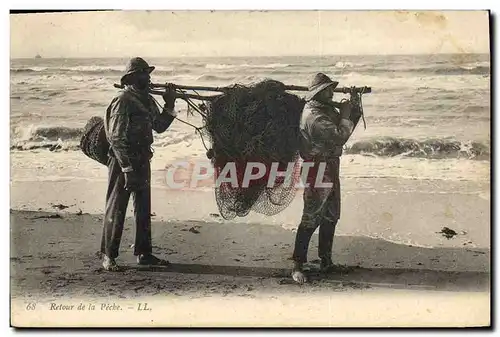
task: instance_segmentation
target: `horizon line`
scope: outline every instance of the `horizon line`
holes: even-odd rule
[[[415,53],[381,54],[333,54],[311,55],[313,54],[306,55],[302,54],[272,55],[231,55],[217,56],[207,55],[203,56],[199,55],[162,56],[148,56],[146,55],[140,56],[146,59],[154,59],[185,58],[254,58],[277,57],[343,57],[376,56],[384,57],[385,56],[416,56],[447,55],[491,55],[491,52],[460,52],[458,53]],[[130,56],[87,56],[83,57],[79,56],[70,56],[44,57],[38,58],[34,57],[10,57],[10,60],[45,59],[126,59]]]

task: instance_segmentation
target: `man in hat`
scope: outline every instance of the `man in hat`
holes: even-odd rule
[[[115,260],[118,254],[128,204],[131,194],[133,194],[135,225],[136,226],[134,252],[139,265],[168,265],[168,262],[153,255],[151,237],[151,192],[150,181],[151,176],[150,161],[152,157],[153,130],[159,133],[166,131],[176,117],[175,104],[175,91],[170,85],[163,96],[165,104],[160,112],[155,100],[149,93],[150,83],[150,74],[156,68],[149,65],[143,58],[135,57],[128,62],[125,75],[120,79],[124,88],[118,96],[114,98],[107,109],[105,119],[105,129],[107,138],[110,144],[108,167],[108,185],[101,248],[103,256],[103,266],[105,270],[114,271],[120,270]]]
[[[307,103],[304,109],[301,121],[301,143],[300,154],[305,163],[310,167],[306,178],[303,196],[304,204],[303,214],[296,235],[293,257],[294,265],[292,276],[295,281],[301,284],[307,281],[303,269],[303,265],[307,260],[308,245],[314,232],[319,226],[319,242],[318,253],[321,263],[321,270],[325,272],[331,271],[333,267],[332,256],[332,248],[336,225],[340,217],[340,191],[339,164],[343,146],[348,140],[361,116],[353,95],[350,100],[339,103],[332,101],[334,90],[338,84],[323,73],[318,73],[313,77],[306,99]],[[321,163],[325,169],[321,169]]]

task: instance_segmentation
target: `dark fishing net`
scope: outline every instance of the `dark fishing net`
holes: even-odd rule
[[[204,134],[209,137],[212,144],[213,156],[212,161],[217,179],[236,173],[236,179],[233,183],[227,181],[219,184],[220,180],[216,180],[215,191],[215,195],[220,213],[226,219],[231,219],[237,216],[244,217],[251,211],[271,216],[283,211],[293,201],[296,191],[296,187],[300,174],[300,167],[298,151],[301,114],[305,101],[297,96],[286,92],[284,84],[273,80],[266,80],[251,86],[235,85],[215,100],[207,103]],[[263,164],[266,172],[262,178],[250,181],[246,188],[242,183],[247,166],[250,162]],[[275,180],[269,178],[273,163],[277,163],[277,170],[284,173],[289,168],[288,175],[278,175]],[[258,173],[256,167],[252,173]]]
[[[104,165],[107,165],[109,145],[108,140],[107,142],[104,126],[104,121],[102,117],[94,116],[89,120],[85,126],[80,142],[80,147],[83,153],[89,157],[95,160]]]

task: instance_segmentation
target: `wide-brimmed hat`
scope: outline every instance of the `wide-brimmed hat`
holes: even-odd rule
[[[145,70],[151,73],[155,68],[154,66],[150,66],[143,58],[139,57],[134,57],[128,61],[125,71],[125,73],[122,77],[121,79],[122,85],[126,78],[132,74],[139,72],[145,71]]]
[[[317,73],[313,78],[308,88],[308,92],[305,97],[306,100],[309,101],[313,99],[319,93],[332,85],[334,90],[340,82],[334,81],[329,77],[323,73]]]

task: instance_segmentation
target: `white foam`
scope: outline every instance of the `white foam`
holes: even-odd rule
[[[269,64],[208,64],[204,67],[207,69],[214,69],[219,70],[226,69],[247,68],[285,68],[291,66],[288,64],[276,63],[273,63]]]

